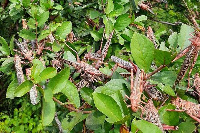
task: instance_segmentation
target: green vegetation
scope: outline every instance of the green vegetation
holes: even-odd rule
[[[159,127],[159,122],[169,126],[174,129],[167,132],[180,133],[200,132],[199,123],[192,118],[190,112],[194,110],[199,110],[200,79],[194,75],[200,72],[200,58],[193,62],[196,54],[198,58],[198,53],[200,42],[200,30],[199,26],[200,22],[200,16],[199,12],[200,2],[193,0],[152,0],[148,1],[134,0],[65,0],[0,0],[1,4],[0,11],[0,116],[0,132],[93,132],[98,133],[107,132],[111,133],[119,132],[123,133],[130,132],[163,132],[161,127]],[[144,109],[147,104],[151,100],[153,100],[155,111],[152,107],[152,118],[159,119],[158,121],[147,119],[148,111]],[[190,67],[179,83],[176,84],[180,69],[183,73],[183,67],[186,63],[185,58],[188,59],[188,63]],[[125,65],[119,63],[117,69],[113,69],[117,61],[110,58],[115,56],[130,63]],[[134,113],[133,102],[126,97],[137,98],[142,101],[137,105],[138,109]],[[173,102],[178,97],[182,99],[188,101],[187,107]],[[163,96],[156,95],[155,97],[151,96],[146,89],[154,89],[160,92]],[[183,49],[188,49],[186,56],[175,61],[173,61]],[[132,88],[139,91],[139,95],[133,93]],[[188,72],[191,67],[192,63],[194,64],[191,74]],[[176,112],[177,108],[185,110],[182,112]],[[188,83],[188,74],[191,77]],[[200,116],[193,114],[196,117],[200,119]],[[110,44],[110,47],[105,48],[105,46]],[[192,104],[197,105],[193,109]],[[128,77],[123,75],[128,73]],[[129,75],[131,71],[133,76]],[[127,107],[131,104],[131,108]]]

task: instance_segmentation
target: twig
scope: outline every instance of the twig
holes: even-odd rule
[[[82,111],[78,109],[76,109],[73,107],[67,105],[63,103],[54,97],[53,96],[53,100],[59,104],[70,110],[77,112],[83,112],[81,113],[88,114],[93,112],[91,111]]]
[[[154,19],[151,19],[154,21],[165,24],[169,25],[173,25],[173,26],[177,25],[181,25],[183,23],[181,22],[176,22],[172,23],[158,20]]]
[[[62,133],[63,131],[60,120],[58,119],[57,112],[55,114],[55,120],[57,124],[59,129],[59,133]]]
[[[153,75],[165,67],[167,65],[161,65],[160,67],[155,70],[151,73],[146,76],[145,79],[146,81],[148,79]]]

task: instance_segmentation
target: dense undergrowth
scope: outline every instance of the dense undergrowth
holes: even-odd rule
[[[200,2],[193,0],[151,0],[147,1],[135,0],[80,0],[76,1],[72,0],[0,0],[1,4],[0,11],[0,85],[0,132],[96,132],[118,132],[122,133],[133,132],[170,132],[177,133],[182,132],[186,133],[199,131],[199,108],[200,80],[198,76],[200,68],[200,60],[198,57],[198,52],[200,44],[199,11]],[[187,55],[178,59],[182,54]],[[178,109],[182,109],[182,112],[177,112]],[[188,74],[191,69],[191,75]]]

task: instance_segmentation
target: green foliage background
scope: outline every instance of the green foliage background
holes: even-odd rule
[[[150,130],[157,132],[162,132],[158,127],[142,119],[139,114],[142,112],[133,113],[127,106],[129,101],[124,102],[125,95],[130,95],[130,79],[127,80],[120,76],[119,72],[128,72],[124,69],[118,68],[111,78],[104,81],[94,82],[95,90],[85,87],[78,91],[75,85],[69,79],[71,76],[76,84],[81,80],[79,73],[72,74],[75,69],[67,65],[58,70],[52,66],[52,61],[58,57],[58,53],[63,55],[62,59],[67,59],[72,61],[76,60],[75,52],[65,46],[67,36],[72,30],[77,40],[72,42],[68,41],[67,44],[77,52],[81,60],[88,51],[96,52],[99,49],[104,30],[105,29],[104,45],[109,35],[114,30],[114,35],[106,57],[104,61],[107,65],[103,65],[99,70],[108,76],[111,72],[111,68],[116,64],[109,59],[113,55],[125,60],[130,60],[147,73],[151,72],[161,65],[167,65],[166,68],[152,76],[149,81],[154,84],[158,84],[157,88],[163,93],[173,97],[177,94],[183,99],[198,103],[197,99],[185,93],[187,83],[185,78],[181,81],[180,85],[176,91],[172,89],[174,82],[183,62],[183,57],[174,63],[170,63],[176,54],[191,44],[188,40],[195,29],[190,19],[189,9],[196,14],[196,20],[199,25],[200,21],[199,11],[200,2],[196,0],[185,0],[186,4],[181,0],[168,0],[167,2],[152,0],[143,2],[149,3],[150,7],[154,14],[139,8],[138,4],[143,1],[137,0],[55,0],[0,0],[1,4],[0,11],[0,78],[0,132],[59,132],[54,116],[56,111],[63,128],[63,132],[88,132],[92,131],[97,132],[119,132],[121,125],[125,125],[133,132],[138,129],[142,132],[146,133]],[[171,132],[183,132],[185,133],[199,131],[199,125],[185,113],[169,112],[165,109],[174,109],[174,106],[170,104],[170,99],[162,107],[160,102],[154,101],[157,108],[160,107],[159,113],[162,123],[179,127],[178,131],[168,131]],[[20,42],[24,40],[29,40],[28,47],[33,50],[33,55],[34,59],[31,61],[21,58],[27,63],[21,65],[25,74],[25,68],[31,68],[31,78],[20,85],[18,84],[14,64],[14,56],[20,51],[14,40],[16,39]],[[29,91],[34,84],[37,85],[39,103],[32,105],[29,98]],[[155,48],[153,43],[146,36],[146,30],[148,26],[152,26],[158,48]],[[31,41],[35,41],[39,44],[43,42],[45,39],[44,47],[52,49],[43,49],[41,54],[37,54],[37,46],[33,46]],[[191,79],[200,69],[200,59],[198,58],[191,75]],[[64,108],[65,105],[70,105],[77,109],[84,106],[83,110],[75,111]],[[45,40],[51,33],[55,38],[55,42],[49,42]],[[22,19],[26,19],[28,29],[23,29]],[[63,104],[58,104],[52,99],[53,97],[60,100]],[[90,113],[83,113],[83,111],[90,111]]]

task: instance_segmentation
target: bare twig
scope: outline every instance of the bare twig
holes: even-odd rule
[[[55,120],[57,124],[59,129],[59,133],[62,133],[63,131],[60,120],[58,119],[57,112],[55,114]]]
[[[146,76],[145,79],[146,81],[148,79],[153,75],[164,68],[166,65],[161,65],[160,67],[155,70],[151,73]]]
[[[73,107],[67,105],[63,103],[54,97],[53,96],[53,100],[59,104],[70,110],[77,112],[81,112],[85,114],[88,114],[92,112],[93,111],[82,111],[78,109],[76,109]]]

